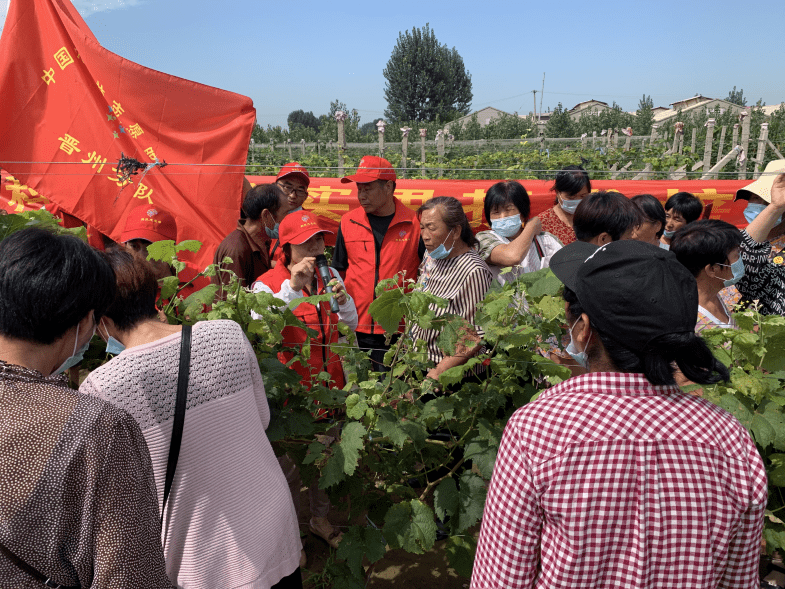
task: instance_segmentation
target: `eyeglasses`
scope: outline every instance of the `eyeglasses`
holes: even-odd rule
[[[284,182],[279,182],[278,186],[288,194],[294,193],[298,197],[302,198],[307,197],[308,193],[307,189],[300,187],[295,187],[294,185]]]

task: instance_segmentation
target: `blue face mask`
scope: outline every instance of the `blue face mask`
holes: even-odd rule
[[[581,199],[564,199],[560,197],[559,199],[559,203],[564,212],[571,215],[574,214],[577,208],[581,201]]]
[[[491,220],[491,227],[493,231],[506,238],[514,236],[521,228],[521,219],[520,214],[515,215],[499,219]]]
[[[750,223],[768,206],[760,203],[749,203],[746,207],[743,213],[746,220]],[[775,226],[780,224],[782,220],[782,216],[779,216],[775,222]]]
[[[666,238],[670,239],[674,236],[676,231],[672,231],[664,230],[663,232],[663,236]]]
[[[303,210],[303,207],[301,206],[298,207],[294,209],[292,209],[286,214],[290,214],[299,211]]]
[[[577,323],[577,319],[570,329],[570,343],[565,350],[572,358],[578,364],[586,370],[588,367],[588,357],[587,350],[591,335],[590,335],[585,348],[581,353],[577,348],[574,342],[572,333],[574,328]]]
[[[663,242],[660,242],[659,245],[660,248],[665,250],[669,250],[670,248],[671,247],[667,244]]]
[[[101,324],[105,331],[107,336],[106,354],[118,355],[126,349],[124,345],[120,341],[109,335],[108,331],[105,326],[102,318]]]
[[[272,239],[278,239],[279,237],[279,223],[276,222],[274,228],[272,229],[268,228],[265,224],[265,230],[268,236]]]
[[[729,267],[731,268],[733,275],[732,279],[723,280],[724,287],[729,287],[735,285],[745,274],[745,269],[743,261],[740,256],[739,259],[729,265],[725,264],[719,264],[720,266]]]
[[[444,241],[436,248],[431,252],[429,254],[430,257],[434,259],[439,260],[447,258],[450,254],[454,246],[454,239],[452,247],[448,249],[444,247],[444,244],[449,237],[449,233]]]
[[[79,337],[79,324],[77,328],[74,345],[74,349],[72,355],[64,361],[62,365],[55,370],[52,374],[60,374],[80,363],[83,358],[85,353],[89,347],[90,341],[92,339],[92,335],[85,343],[85,344],[77,349],[77,345]],[[95,333],[95,326],[93,329],[93,336]]]

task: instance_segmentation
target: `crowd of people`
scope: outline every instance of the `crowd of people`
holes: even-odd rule
[[[424,342],[432,366],[422,385],[428,396],[450,394],[439,385],[440,375],[486,349],[475,311],[495,281],[501,285],[548,266],[564,285],[567,336],[542,353],[569,367],[574,376],[515,412],[505,428],[483,518],[471,587],[591,586],[598,587],[754,586],[766,495],[766,472],[749,434],[732,416],[700,397],[682,393],[679,384],[727,381],[729,370],[715,359],[699,334],[708,327],[734,328],[733,307],[755,301],[763,313],[785,315],[785,159],[775,163],[736,196],[747,201],[745,230],[705,216],[700,199],[681,191],[662,203],[652,196],[592,190],[588,172],[572,165],[555,174],[553,207],[533,218],[528,193],[519,181],[498,182],[488,189],[483,207],[488,230],[475,234],[458,199],[435,196],[414,212],[395,197],[396,171],[384,158],[367,155],[343,182],[356,184],[360,206],[343,215],[337,234],[323,228],[318,216],[303,208],[311,178],[297,161],[284,165],[273,184],[244,185],[238,225],[216,249],[214,282],[222,288],[236,275],[241,287],[275,296],[285,302],[331,291],[331,301],[298,304],[294,314],[317,335],[288,326],[282,336],[291,349],[311,344],[308,359],[291,364],[292,353],[280,354],[306,387],[319,378],[339,389],[346,384],[341,356],[330,346],[339,340],[339,322],[351,329],[377,372],[389,371],[384,355],[398,338]],[[0,242],[0,453],[0,576],[9,586],[116,587],[302,587],[301,570],[307,559],[300,538],[300,480],[298,464],[289,456],[276,457],[265,432],[271,417],[256,356],[239,326],[231,321],[208,321],[185,327],[162,322],[156,306],[159,279],[174,274],[171,266],[146,261],[148,244],[176,236],[174,216],[146,207],[130,214],[120,240],[101,253],[75,238],[27,228]],[[416,287],[448,301],[434,313],[459,315],[468,327],[452,356],[439,347],[439,330],[419,327],[389,335],[368,312],[380,281],[416,279]],[[343,537],[328,519],[330,503],[323,489],[309,488],[310,531],[336,549]],[[85,377],[77,393],[62,373],[78,365],[94,334],[105,340],[112,359]],[[464,379],[485,379],[485,364],[468,371]],[[326,244],[333,245],[331,268],[324,257]]]

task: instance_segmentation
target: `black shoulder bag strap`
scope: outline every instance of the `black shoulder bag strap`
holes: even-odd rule
[[[544,257],[544,253],[542,248],[536,235],[533,239],[534,245],[535,243],[536,250],[541,261]]]
[[[161,514],[161,520],[162,526],[167,501],[171,488],[178,460],[183,430],[187,396],[187,389],[189,377],[191,349],[191,335],[192,327],[187,325],[182,327],[182,332],[176,401],[172,435],[168,457]]]
[[[2,544],[0,544],[0,552],[12,562],[16,566],[23,571],[40,582],[46,587],[57,589],[80,589],[81,585],[71,586],[66,586],[58,584],[17,556]]]

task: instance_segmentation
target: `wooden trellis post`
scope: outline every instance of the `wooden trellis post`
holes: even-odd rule
[[[717,163],[723,158],[724,143],[726,135],[727,126],[723,125],[721,129],[719,144],[718,143]]]
[[[738,179],[746,179],[746,175],[750,132],[750,117],[748,111],[742,111],[739,115],[741,119],[741,142],[740,144],[743,151],[742,160],[738,167]]]
[[[334,115],[337,122],[338,132],[338,148],[339,152],[338,165],[338,172],[339,176],[344,176],[344,157],[346,146],[344,125],[347,114],[342,111],[336,111],[335,115]]]
[[[275,151],[275,147],[274,140],[271,139],[269,142],[271,152],[273,152]]]
[[[384,157],[385,145],[384,143],[385,123],[382,119],[376,123],[378,133],[379,153],[379,157]]]
[[[407,127],[401,129],[403,135],[402,138],[402,154],[401,167],[402,177],[406,179],[407,171],[407,164],[408,142],[408,138],[411,128]]]
[[[706,124],[707,131],[704,148],[703,161],[703,172],[706,173],[710,169],[713,143],[713,133],[716,122],[714,118],[709,118]]]
[[[658,125],[654,124],[653,126],[652,124],[651,137],[651,143],[653,144],[656,140],[658,136]]]
[[[443,130],[439,129],[436,134],[438,159],[439,163],[438,178],[442,178],[443,174],[443,158],[445,150],[445,139]]]
[[[696,149],[697,129],[693,127],[692,132],[691,149],[691,153],[694,157]]]
[[[301,147],[302,155],[305,156],[306,154],[306,145],[305,139],[301,139]]]
[[[760,175],[759,173],[763,165],[765,157],[765,152],[767,147],[768,129],[768,123],[762,123],[758,142],[758,146],[753,175],[753,179],[757,179]]]
[[[421,144],[421,174],[425,177],[425,166],[426,154],[425,143],[427,132],[427,127],[419,129]]]

